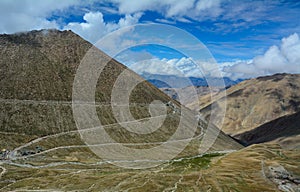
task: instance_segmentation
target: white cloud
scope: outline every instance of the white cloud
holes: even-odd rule
[[[205,76],[220,77],[220,75],[233,79],[244,78],[250,78],[254,77],[286,72],[287,73],[300,73],[300,40],[298,34],[295,33],[286,38],[283,38],[280,46],[271,46],[264,54],[257,56],[250,60],[235,60],[237,61],[219,63],[217,68],[209,62],[194,61],[201,65]],[[190,77],[190,76],[197,77],[204,75],[201,71],[198,65],[193,62],[191,58],[181,57],[183,58],[167,59],[148,59],[150,54],[140,53],[139,58],[143,57],[145,60],[133,64],[131,62],[128,66],[139,74],[148,73],[166,75],[174,75]],[[134,57],[128,56],[128,60],[123,62],[126,64]],[[139,61],[139,59],[135,60]]]
[[[105,22],[103,16],[104,15],[100,12],[90,12],[85,14],[83,18],[85,22],[80,23],[78,22],[73,22],[64,27],[64,29],[69,29],[80,35],[82,37],[92,43],[96,43],[100,38],[109,33],[120,28],[136,24],[139,20],[142,15],[141,13],[137,13],[132,15],[128,14],[127,14],[116,23],[114,22]]]
[[[176,24],[176,21],[164,19],[156,19],[154,20],[161,23],[172,24]]]
[[[145,0],[141,1],[123,0],[111,0],[111,2],[116,3],[118,6],[119,12],[125,14],[129,14],[141,11],[149,10],[154,9],[158,2],[160,1],[156,0]]]
[[[190,76],[197,77],[202,76],[201,70],[200,69],[198,65],[190,58],[182,57],[184,58],[177,59],[165,60],[167,59],[162,60],[171,65],[172,65],[181,71],[187,77],[192,77]]]
[[[256,25],[262,22],[269,21],[284,21],[289,22],[298,13],[298,9],[287,8],[283,6],[286,4],[279,1],[248,1],[241,3],[239,1],[221,0],[158,0],[142,0],[138,1],[132,0],[107,0],[100,2],[93,0],[86,1],[82,0],[65,0],[58,3],[57,0],[45,0],[41,1],[33,0],[0,0],[0,33],[12,33],[22,31],[26,31],[34,29],[49,28],[61,28],[58,24],[61,18],[56,21],[49,21],[49,17],[56,11],[63,11],[73,6],[78,12],[99,11],[103,13],[119,14],[126,14],[124,21],[119,21],[119,25],[127,25],[131,20],[132,15],[146,11],[154,11],[162,14],[166,18],[161,18],[159,22],[170,23],[175,21],[184,22],[192,22],[196,20],[200,21],[207,20],[218,20],[222,22],[215,22],[215,26],[210,27],[215,31],[227,33],[231,31],[235,31],[239,28],[246,28],[252,25]],[[282,14],[277,14],[279,7],[282,7]],[[230,24],[226,24],[225,20],[230,22]]]
[[[300,42],[299,35],[296,33],[295,33],[287,38],[283,38],[282,41],[281,51],[283,56],[285,56],[285,57],[289,63],[296,64],[298,68],[300,65]]]
[[[59,3],[55,0],[40,1],[32,0],[21,0],[23,1],[15,0],[0,0],[0,33],[13,33],[22,31],[26,31],[35,29],[50,28],[58,28],[57,22],[47,20],[47,17],[50,16],[52,11],[57,10],[62,10],[70,6],[79,4],[80,0],[68,0],[59,2]]]
[[[118,24],[120,28],[123,27],[124,27],[136,24],[136,22],[137,24],[139,20],[142,15],[142,13],[138,12],[140,13],[136,13],[132,15],[128,14],[125,15],[125,17],[120,19]]]
[[[236,32],[243,28],[243,29],[269,22],[282,22],[289,23],[294,20],[299,11],[298,9],[294,9],[289,2],[274,0],[276,1],[262,1],[258,0],[244,1],[241,4],[240,1],[224,0],[162,0],[142,0],[138,1],[132,0],[106,0],[115,6],[121,14],[132,14],[137,12],[152,11],[158,12],[164,16],[166,20],[183,22],[204,21],[211,20],[215,21],[209,30],[212,31],[225,33]],[[295,25],[292,25],[294,30]]]
[[[279,47],[275,45],[270,47],[263,55],[257,56],[250,62],[237,62],[229,66],[222,68],[225,74],[234,78],[245,78],[254,77],[273,74],[276,73],[284,73],[282,72],[291,73],[300,73],[300,43],[299,34],[295,33],[286,38],[283,38]]]
[[[174,0],[167,0],[163,1],[159,0],[145,0],[141,1],[123,0],[110,0],[118,6],[119,12],[125,14],[129,14],[137,12],[150,10],[151,11],[156,11],[162,14],[167,18],[172,18],[179,19],[185,22],[190,20],[182,18],[184,16],[195,19],[199,18],[204,16],[212,16],[216,17],[221,13],[220,4],[222,3],[221,0],[180,0],[182,1]]]
[[[191,58],[181,57],[183,58],[165,59],[167,58],[160,59],[156,58],[143,60],[138,61],[134,63],[128,63],[127,61],[127,66],[131,69],[139,74],[146,73],[165,75],[173,75],[189,77],[193,76],[194,77],[202,77],[202,74],[200,69],[198,65],[193,62]]]
[[[176,20],[184,23],[191,23],[193,22],[188,19],[183,17],[179,17],[177,18],[176,19]]]
[[[201,14],[202,16],[200,17],[210,17],[214,18],[219,16],[222,12],[221,5],[222,1],[220,0],[201,0],[197,2],[196,7],[196,11],[200,12],[199,13],[204,12],[204,15],[203,13]]]
[[[129,67],[137,73],[140,74],[147,73],[165,75],[175,75],[182,76],[182,73],[171,64],[163,61],[159,59],[150,59],[152,60],[148,60],[140,61],[129,66]]]
[[[258,76],[257,71],[253,66],[251,63],[254,61],[250,60],[237,60],[237,61],[221,63],[219,63],[220,69],[221,70],[224,77],[229,77],[232,79],[246,78],[250,78],[254,76]]]
[[[202,11],[200,10],[205,10],[210,8],[218,6],[220,4],[220,0],[213,0],[215,1],[207,0],[201,0],[203,1],[198,1],[196,7],[197,10]]]
[[[169,9],[167,9],[166,14],[167,17],[169,17],[181,15],[186,13],[190,10],[193,9],[195,0],[181,0],[179,1],[164,1],[162,2],[166,2],[164,6],[169,6]]]

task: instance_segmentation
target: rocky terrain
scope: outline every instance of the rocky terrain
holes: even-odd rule
[[[226,133],[233,136],[239,134],[252,130],[264,124],[281,117],[294,114],[300,110],[300,74],[276,74],[271,76],[261,77],[244,81],[226,90],[226,100],[223,93],[219,93],[214,97],[218,98],[218,102],[222,103],[226,102],[227,107],[226,112],[225,119],[223,123],[220,122],[216,124]],[[205,95],[199,100],[201,108],[200,113],[207,117],[209,116],[211,103],[215,102],[210,100],[210,95]]]

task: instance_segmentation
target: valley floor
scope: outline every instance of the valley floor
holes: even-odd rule
[[[95,156],[89,153],[88,149],[83,148],[79,149],[61,148],[55,152],[50,152],[23,159],[9,160],[1,160],[1,166],[0,183],[1,191],[295,191],[299,190],[299,186],[300,164],[299,160],[300,156],[299,150],[295,149],[291,150],[283,149],[278,145],[269,143],[250,146],[238,151],[221,151],[193,157],[176,159],[169,161],[158,167],[139,170],[123,169],[102,161]],[[79,156],[86,156],[80,160]],[[277,170],[274,175],[273,169]]]

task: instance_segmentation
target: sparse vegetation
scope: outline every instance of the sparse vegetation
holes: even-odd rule
[[[166,104],[167,110],[167,116],[160,128],[151,134],[140,136],[126,130],[117,122],[110,105],[111,88],[119,74],[126,68],[114,60],[110,61],[101,74],[95,92],[98,116],[107,133],[115,140],[125,145],[139,143],[152,144],[146,147],[138,144],[129,147],[136,148],[148,148],[156,146],[170,138],[178,125],[182,110],[187,110],[187,116],[182,123],[186,131],[190,131],[194,124],[198,127],[189,145],[175,158],[156,167],[140,170],[126,169],[115,166],[94,154],[81,139],[73,118],[71,105],[72,87],[75,72],[82,58],[91,45],[70,31],[63,31],[49,30],[46,36],[42,30],[15,35],[0,35],[0,44],[6,44],[6,48],[0,47],[0,88],[0,147],[4,148],[5,158],[0,160],[0,191],[50,190],[75,191],[191,191],[276,191],[278,185],[263,175],[261,161],[266,167],[276,163],[284,166],[286,170],[296,175],[300,175],[299,166],[299,152],[294,149],[282,148],[276,143],[254,145],[244,148],[221,131],[213,146],[204,156],[199,156],[199,146],[202,145],[203,132],[207,127],[207,123],[203,121],[196,122],[195,113],[187,109],[168,97],[148,82],[141,82],[130,95],[130,110],[133,117],[139,121],[146,121],[150,117],[149,104],[154,100],[160,100]],[[239,97],[244,94],[252,95],[244,90],[236,93]],[[132,77],[139,78],[136,74],[132,72]],[[216,131],[218,127],[213,126],[212,130]],[[105,55],[99,50],[100,57]],[[291,141],[285,139],[282,143]],[[296,97],[292,98],[297,102]]]

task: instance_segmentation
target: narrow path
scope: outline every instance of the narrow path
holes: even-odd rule
[[[40,169],[41,168],[47,168],[54,167],[62,165],[97,165],[95,164],[88,164],[77,162],[59,162],[51,163],[44,165],[36,165],[36,166],[29,164],[25,164],[24,162],[24,164],[12,162],[11,161],[8,161],[4,162],[4,163],[15,166],[19,167],[28,168]]]
[[[97,127],[90,128],[78,130],[75,130],[64,132],[59,133],[45,136],[41,137],[40,137],[29,142],[14,149],[9,153],[9,158],[11,159],[15,159],[17,155],[17,151],[18,151],[33,144],[34,144],[46,139],[60,136],[72,133],[78,133],[93,130],[98,129],[113,128],[110,126],[132,123],[138,122],[150,119],[151,118],[161,118],[166,116],[164,115],[159,115],[161,116],[149,117],[140,119],[131,121],[124,122],[111,124],[107,125],[105,125]]]
[[[33,165],[24,163],[16,163],[9,160],[4,161],[0,162],[3,164],[7,164],[20,167],[29,168],[47,168],[52,167],[69,164],[78,165],[98,165],[110,163],[119,162],[142,162],[140,161],[149,162],[166,162],[170,163],[175,162],[179,162],[184,160],[188,160],[201,157],[208,154],[216,154],[214,153],[225,154],[230,153],[235,151],[237,150],[226,150],[222,151],[217,151],[201,154],[195,156],[179,158],[180,159],[164,160],[120,160],[106,161],[102,161],[95,163],[90,163],[92,164],[87,163],[75,162],[59,162],[51,163],[44,165]],[[4,167],[0,166],[3,170],[3,175],[6,171],[6,169]]]
[[[0,167],[2,170],[2,172],[0,174],[0,179],[1,179],[3,175],[7,172],[7,169],[5,167],[1,166]]]
[[[261,160],[261,170],[263,178],[268,181],[268,180],[265,174],[265,165],[264,167],[265,163],[264,165],[264,160]]]
[[[50,100],[28,100],[10,99],[4,99],[0,98],[0,102],[5,103],[10,103],[14,104],[18,103],[27,104],[32,104],[49,105],[72,105],[73,103],[72,101],[68,101]],[[79,105],[84,105],[103,106],[112,106],[110,105],[119,106],[129,106],[125,104],[121,104],[102,102],[93,102],[79,101],[75,101],[74,104]],[[144,106],[148,106],[150,104],[148,103],[130,103],[130,105]],[[158,105],[160,105],[159,103]]]
[[[56,147],[43,151],[39,153],[34,154],[25,156],[16,156],[17,148],[10,153],[11,156],[10,157],[11,160],[23,159],[25,158],[32,157],[44,154],[50,152],[60,149],[64,149],[79,148],[85,148],[91,146],[91,147],[100,146],[118,145],[121,143],[101,143],[103,144],[87,145],[80,145],[62,146]],[[184,139],[176,140],[170,140],[163,142],[157,142],[139,143],[125,143],[122,145],[129,146],[140,146],[155,145],[167,143],[171,143],[182,142],[196,139],[200,138],[199,139],[204,135],[202,134],[201,134],[197,136],[196,137]],[[29,146],[29,142],[28,144],[25,144],[25,146]],[[18,147],[18,149],[21,149],[21,147]],[[36,142],[38,142],[37,140]]]

